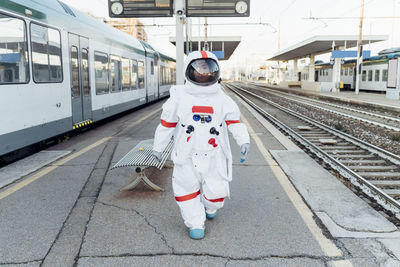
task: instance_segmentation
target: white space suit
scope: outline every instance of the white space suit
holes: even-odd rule
[[[244,146],[247,151],[249,147],[249,136],[246,126],[240,122],[240,112],[235,102],[223,92],[219,83],[219,70],[218,61],[213,53],[201,51],[196,51],[188,55],[184,65],[186,84],[174,86],[170,89],[170,97],[163,107],[161,118],[161,124],[156,128],[153,150],[162,153],[172,136],[174,136],[174,146],[171,156],[174,163],[174,168],[172,181],[174,194],[186,226],[191,229],[204,229],[206,214],[211,214],[223,206],[225,198],[229,196],[229,183],[232,179],[232,158],[228,135],[229,130],[239,146]]]

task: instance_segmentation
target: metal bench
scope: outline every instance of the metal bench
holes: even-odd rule
[[[119,190],[122,191],[126,191],[131,190],[137,186],[142,180],[146,186],[147,186],[151,189],[157,191],[165,191],[163,189],[152,182],[146,177],[144,170],[148,167],[155,167],[161,170],[170,154],[172,150],[173,144],[173,140],[170,141],[165,149],[162,153],[162,157],[161,161],[157,161],[152,154],[153,143],[153,139],[148,139],[140,142],[132,149],[120,160],[110,169],[114,169],[120,167],[124,167],[133,166],[137,167],[136,172],[140,174],[135,178],[135,180]]]

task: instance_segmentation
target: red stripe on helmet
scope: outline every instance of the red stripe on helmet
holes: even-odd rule
[[[200,51],[202,56],[202,58],[208,58],[207,52],[203,51]]]
[[[209,199],[205,197],[207,196],[203,195],[206,200],[212,202],[223,202],[224,200],[224,198],[213,199]]]
[[[205,113],[212,114],[214,113],[213,108],[212,106],[192,106],[192,113]]]
[[[167,122],[161,119],[161,125],[168,128],[175,128],[177,124],[176,122]]]
[[[225,121],[228,126],[231,124],[238,123],[240,123],[240,120],[227,120]]]
[[[175,196],[176,201],[180,202],[185,201],[196,198],[199,194],[200,196],[200,190],[194,193],[182,196]]]

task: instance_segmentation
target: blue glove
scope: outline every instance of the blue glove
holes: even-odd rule
[[[250,144],[248,143],[244,143],[246,144],[242,144],[240,150],[241,148],[241,157],[240,162],[244,162],[246,158],[250,148]]]
[[[161,156],[161,152],[158,152],[153,150],[152,153],[153,157],[157,159],[159,163],[161,161],[162,157]]]

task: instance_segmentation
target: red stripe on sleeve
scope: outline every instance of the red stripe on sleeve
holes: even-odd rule
[[[228,127],[230,124],[239,123],[240,123],[240,120],[229,120],[225,121]]]
[[[180,202],[185,201],[196,198],[199,194],[200,196],[200,190],[194,193],[182,196],[175,196],[176,201]]]
[[[200,51],[202,56],[202,58],[208,58],[207,53],[204,51]]]
[[[213,199],[209,199],[205,197],[207,196],[203,195],[206,200],[212,202],[223,202],[224,200],[224,198]]]
[[[205,113],[212,114],[214,113],[213,108],[212,106],[193,106],[192,109],[192,113]]]
[[[161,125],[168,128],[175,128],[177,124],[176,122],[167,122],[161,119]]]

